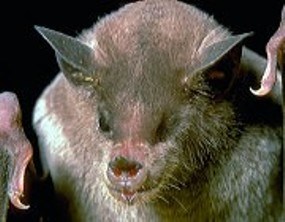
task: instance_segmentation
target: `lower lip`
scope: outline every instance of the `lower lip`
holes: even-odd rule
[[[112,195],[113,196],[117,199],[123,202],[128,204],[129,205],[133,205],[142,194],[141,192],[136,191],[132,192],[126,191],[120,191],[113,189],[109,189],[109,190]]]
[[[129,205],[133,205],[140,200],[144,199],[144,200],[148,198],[148,196],[152,196],[151,193],[155,192],[154,189],[150,190],[142,191],[131,191],[133,192],[127,191],[119,190],[112,188],[109,187],[109,190],[112,196],[116,198],[118,200]]]

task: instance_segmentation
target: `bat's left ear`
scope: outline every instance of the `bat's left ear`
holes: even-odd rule
[[[64,34],[47,28],[36,26],[35,28],[44,38],[51,46],[55,51],[59,66],[61,70],[64,74],[68,80],[70,80],[73,84],[77,85],[81,85],[87,82],[92,83],[95,81],[94,78],[96,64],[95,63],[95,54],[93,49],[79,40],[70,36]]]
[[[205,48],[201,53],[200,61],[194,72],[196,74],[200,74],[204,75],[209,87],[210,93],[218,97],[225,94],[231,87],[233,81],[238,74],[239,70],[242,48],[242,42],[252,33],[248,33],[229,37],[227,39],[214,43]]]

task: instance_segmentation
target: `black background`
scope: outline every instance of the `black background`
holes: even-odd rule
[[[0,92],[5,91],[14,91],[19,97],[23,112],[23,120],[26,133],[36,147],[36,139],[31,126],[31,120],[32,110],[35,102],[38,97],[47,84],[52,80],[59,70],[54,56],[54,52],[42,38],[34,29],[34,25],[38,25],[43,26],[63,32],[70,35],[75,36],[80,33],[82,29],[88,28],[100,18],[117,9],[132,0],[96,0],[86,3],[82,1],[70,1],[67,3],[60,1],[55,2],[47,1],[37,1],[33,3],[20,4],[12,1],[0,4],[0,84]],[[194,5],[213,16],[217,20],[236,34],[253,31],[255,35],[246,41],[247,46],[265,56],[264,48],[267,41],[277,28],[279,24],[282,6],[285,0],[265,0],[261,1],[239,0],[234,1],[226,0],[187,0],[183,1]]]

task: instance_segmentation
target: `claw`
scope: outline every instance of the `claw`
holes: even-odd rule
[[[254,95],[259,96],[263,96],[269,93],[273,87],[275,82],[276,82],[277,71],[278,57],[279,52],[282,50],[283,45],[285,45],[285,7],[284,5],[282,12],[281,21],[280,25],[278,29],[268,42],[266,46],[267,60],[267,65],[262,79],[260,88],[257,90],[253,90],[251,87],[250,90]],[[281,52],[281,54],[283,53],[285,52]]]
[[[26,169],[32,157],[32,148],[28,141],[24,141],[29,144],[25,145],[27,146],[21,146],[22,150],[16,156],[12,156],[12,159],[14,159],[14,166],[12,169],[12,174],[9,185],[8,194],[9,197],[12,204],[16,207],[20,209],[28,209],[30,205],[25,205],[21,202],[20,198],[24,196],[23,194],[24,190],[24,178]],[[27,140],[25,137],[23,139]]]
[[[10,164],[11,170],[8,183],[9,184],[8,191],[8,195],[12,204],[16,207],[20,209],[27,209],[30,207],[22,203],[20,199],[23,195],[24,189],[24,178],[26,169],[32,157],[33,152],[32,147],[29,141],[26,137],[23,129],[21,124],[21,112],[19,103],[17,98],[15,94],[7,92],[0,94],[0,147],[6,149],[9,154],[10,158]]]
[[[276,80],[277,70],[277,52],[278,48],[273,48],[269,42],[267,45],[267,57],[268,61],[267,64],[263,77],[261,81],[261,85],[259,89],[257,90],[250,88],[250,90],[254,95],[259,96],[263,96],[269,93],[273,87]]]
[[[22,192],[17,191],[13,190],[12,191],[8,191],[8,193],[10,200],[13,205],[19,209],[20,209],[24,210],[29,209],[30,206],[29,205],[25,205],[21,202],[20,197],[24,196],[23,195]]]

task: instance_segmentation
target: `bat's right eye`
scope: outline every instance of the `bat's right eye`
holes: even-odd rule
[[[110,124],[109,124],[107,119],[106,116],[101,114],[99,118],[99,128],[102,132],[107,133],[109,133],[111,130]]]

